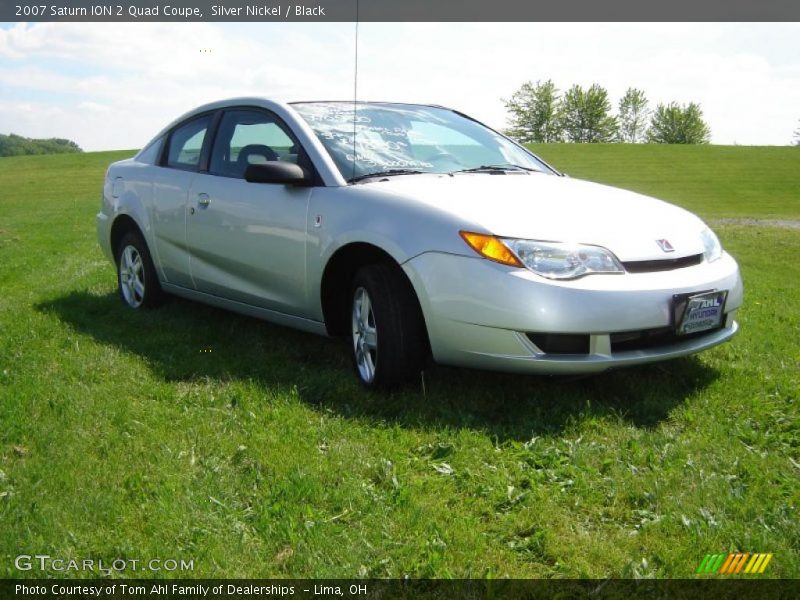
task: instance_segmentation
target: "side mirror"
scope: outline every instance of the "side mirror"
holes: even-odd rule
[[[310,178],[307,172],[303,168],[296,164],[283,161],[270,161],[260,164],[251,164],[246,168],[244,176],[246,181],[254,183],[265,183],[295,185],[304,185],[310,183]]]

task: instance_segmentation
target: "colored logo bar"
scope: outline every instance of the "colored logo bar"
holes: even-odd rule
[[[773,557],[773,553],[730,553],[728,554],[706,554],[695,572],[698,574],[704,573],[727,574],[759,574],[764,572],[767,566]]]

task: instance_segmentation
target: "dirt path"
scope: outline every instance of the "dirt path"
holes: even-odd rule
[[[712,225],[739,225],[761,227],[771,227],[793,229],[800,229],[800,220],[780,219],[766,219],[744,218],[722,218],[709,220]]]

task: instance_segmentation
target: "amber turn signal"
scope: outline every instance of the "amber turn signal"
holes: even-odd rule
[[[490,260],[503,264],[516,267],[524,267],[519,260],[500,239],[494,236],[464,231],[460,231],[459,234],[470,247],[482,256]]]

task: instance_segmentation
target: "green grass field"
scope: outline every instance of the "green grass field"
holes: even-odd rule
[[[551,144],[529,146],[532,150],[558,169],[572,176],[622,187],[670,201],[696,212],[704,219],[740,217],[799,219],[800,212],[800,148],[788,147],[694,146],[664,145],[633,146],[625,144]]]
[[[319,338],[177,299],[149,315],[126,311],[115,295],[115,273],[96,245],[94,223],[105,165],[129,152],[0,159],[0,577],[37,576],[13,568],[17,554],[46,554],[58,558],[194,560],[194,571],[173,573],[198,577],[692,577],[704,554],[737,551],[775,553],[764,577],[800,577],[800,418],[800,231],[787,227],[717,226],[723,244],[741,262],[747,301],[739,316],[743,331],[734,341],[699,356],[572,381],[434,367],[425,373],[425,391],[418,385],[388,396],[368,394],[355,382],[343,342]],[[800,218],[800,148],[602,146],[537,146],[542,156],[569,174],[647,192],[687,207],[705,217]],[[127,571],[129,577],[171,574]]]

